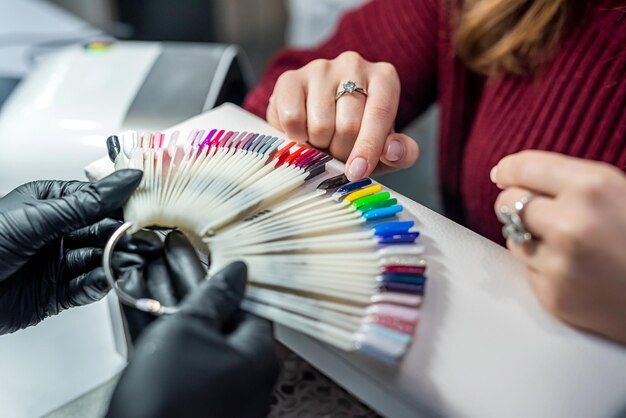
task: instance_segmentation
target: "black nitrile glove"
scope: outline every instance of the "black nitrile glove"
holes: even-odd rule
[[[206,271],[196,256],[192,245],[186,237],[179,231],[175,231],[168,234],[163,244],[163,251],[160,256],[140,265],[128,266],[125,271],[118,272],[118,281],[120,288],[135,298],[150,298],[155,299],[167,306],[177,306],[189,292],[198,287],[206,278]],[[158,317],[122,304],[127,329],[132,341],[136,341],[139,336],[146,327]]]
[[[68,308],[87,304],[101,299],[109,290],[101,265],[102,248],[110,235],[119,225],[119,221],[103,220],[109,214],[121,214],[121,207],[140,182],[142,174],[139,170],[121,170],[95,183],[72,181],[35,181],[19,187],[0,200],[0,334],[8,333],[36,324],[45,318]],[[160,250],[160,243],[149,237],[144,241],[137,239],[132,242],[126,239],[125,248],[140,253]],[[122,255],[118,252],[114,258],[114,263],[120,271],[143,263],[142,257],[131,254]]]
[[[243,313],[238,307],[243,297],[247,278],[247,268],[242,262],[233,263],[207,281],[203,280],[205,273],[192,247],[180,232],[172,232],[165,241],[164,260],[147,269],[145,288],[152,288],[148,295],[159,295],[176,299],[193,290],[182,302],[181,310],[176,314],[159,318],[150,324],[138,340],[134,353],[115,390],[107,416],[111,418],[131,417],[135,418],[182,417],[263,417],[268,415],[272,390],[278,375],[279,367],[274,347],[271,326],[268,322]],[[159,275],[154,286],[149,284],[155,275]],[[163,277],[170,277],[169,283],[165,284]]]

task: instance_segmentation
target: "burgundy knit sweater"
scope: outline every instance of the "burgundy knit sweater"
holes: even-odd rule
[[[358,51],[366,60],[391,62],[396,68],[401,80],[402,90],[396,128],[402,128],[437,100],[441,110],[440,125],[439,168],[443,199],[447,215],[492,240],[503,243],[493,205],[499,190],[489,181],[489,170],[504,156],[526,149],[541,149],[607,162],[624,169],[626,165],[626,1],[591,1],[588,11],[564,36],[560,48],[543,67],[531,77],[484,78],[470,72],[457,57],[453,48],[451,22],[446,0],[374,0],[361,8],[344,16],[336,32],[326,43],[313,50],[284,50],[275,57],[256,88],[249,94],[244,105],[250,111],[263,117],[277,77],[286,70],[300,67],[313,59],[334,57],[346,50]]]

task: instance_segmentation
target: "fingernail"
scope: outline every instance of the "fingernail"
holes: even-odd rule
[[[356,157],[351,163],[348,170],[347,176],[350,181],[355,181],[363,178],[367,169],[368,164],[364,157]]]
[[[490,178],[493,183],[497,183],[496,177],[497,173],[497,166],[495,166],[491,169],[490,174]]]
[[[399,161],[403,157],[404,153],[404,148],[401,142],[396,140],[392,140],[389,144],[387,148],[386,155],[387,160],[392,162]]]

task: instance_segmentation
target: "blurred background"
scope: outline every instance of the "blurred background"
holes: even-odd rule
[[[3,11],[0,15],[0,103],[25,76],[49,53],[76,42],[99,39],[235,44],[242,48],[250,63],[250,82],[254,83],[274,53],[284,47],[306,48],[315,46],[329,37],[344,13],[363,4],[366,0],[92,0],[1,0]],[[421,159],[414,168],[380,177],[380,181],[432,209],[440,211],[436,174],[436,109],[432,109],[406,131],[421,144]],[[32,31],[23,29],[16,32],[5,29],[22,16],[38,29]],[[62,24],[47,17],[61,12],[72,16],[71,24]],[[41,23],[32,20],[40,19]]]
[[[105,156],[104,138],[127,129],[149,131],[161,130],[227,102],[240,103],[275,52],[285,47],[310,48],[329,38],[343,14],[367,1],[363,0],[0,0],[0,197],[22,183],[38,179],[82,179],[86,165]],[[0,416],[62,418],[103,416],[116,377],[126,362],[126,347],[118,304],[111,297],[88,306],[66,311],[43,324],[0,338],[0,375],[8,378],[0,379]],[[431,208],[439,210],[435,173],[436,131],[436,109],[432,109],[407,131],[421,146],[421,159],[412,169],[383,176],[379,180],[395,190]]]
[[[273,53],[286,45],[302,47],[314,46],[330,35],[342,13],[361,4],[367,0],[176,0],[52,0],[57,4],[118,39],[158,41],[213,42],[233,43],[242,47],[250,59],[255,75],[258,76]]]

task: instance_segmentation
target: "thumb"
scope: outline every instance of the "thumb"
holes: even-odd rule
[[[384,164],[390,167],[399,169],[403,168],[407,168],[413,165],[417,160],[419,156],[419,147],[415,140],[406,135],[399,133],[391,133],[387,137],[380,160]]]
[[[181,313],[202,318],[209,321],[216,329],[221,329],[230,318],[238,309],[244,295],[247,279],[247,266],[242,262],[234,262],[229,265],[206,281],[195,291],[188,297],[183,302]]]
[[[120,170],[69,195],[59,198],[38,201],[35,205],[29,206],[24,210],[31,226],[32,242],[37,243],[41,246],[73,231],[101,220],[109,213],[121,207],[139,184],[143,173],[138,170]]]

